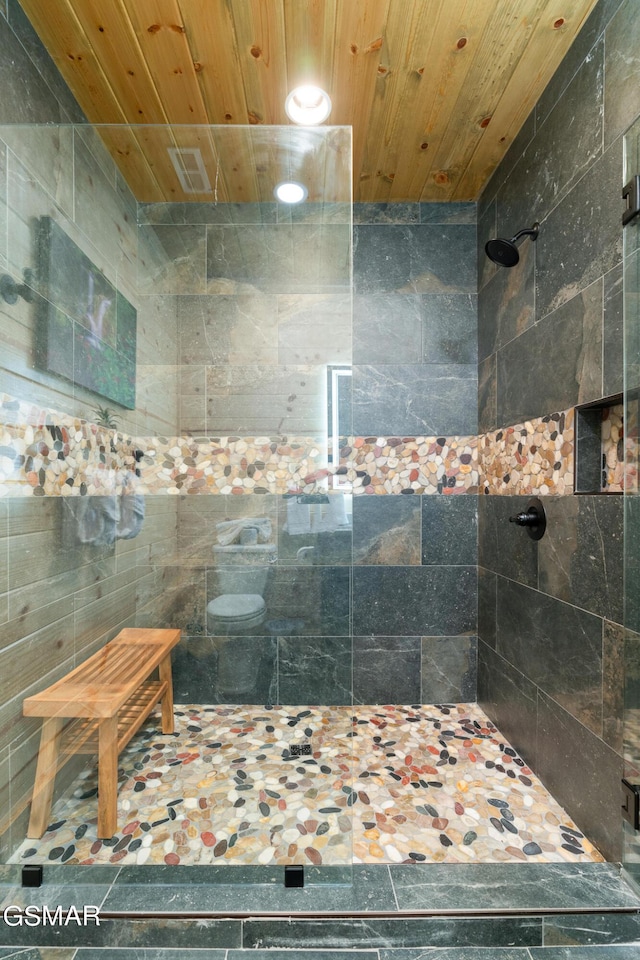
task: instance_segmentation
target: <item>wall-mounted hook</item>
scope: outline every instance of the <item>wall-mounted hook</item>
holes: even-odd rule
[[[24,283],[20,285],[10,275],[6,274],[0,277],[0,294],[7,303],[11,304],[15,304],[20,296],[27,302],[33,302],[35,297],[35,293],[31,286],[34,280],[34,273],[30,268],[26,268],[23,272]]]

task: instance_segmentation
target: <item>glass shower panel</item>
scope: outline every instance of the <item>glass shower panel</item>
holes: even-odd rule
[[[640,785],[640,499],[638,485],[639,452],[638,439],[640,380],[640,222],[636,217],[624,227],[624,395],[625,446],[624,535],[625,663],[624,742],[625,778],[632,784]],[[624,863],[627,871],[636,883],[640,883],[640,840],[632,825],[624,820]],[[624,184],[640,172],[640,123],[636,123],[625,135],[625,169]]]
[[[351,493],[334,451],[337,433],[351,433],[351,400],[348,388],[331,397],[328,386],[336,369],[347,379],[351,362],[351,134],[349,128],[43,126],[0,130],[8,193],[2,198],[1,265],[24,288],[15,305],[2,302],[3,473],[0,479],[0,615],[7,624],[4,739],[0,755],[6,789],[20,804],[7,803],[4,861],[57,862],[231,865],[264,869],[303,863],[317,880],[347,880],[352,859]],[[130,627],[182,631],[172,659],[176,733],[164,738],[150,721],[121,753],[117,832],[112,839],[96,836],[96,765],[71,759],[57,775],[51,826],[43,837],[25,841],[26,819],[40,740],[40,722],[22,718],[22,701],[60,678]],[[282,181],[302,183],[307,197],[299,206],[280,203],[273,190]],[[28,641],[40,652],[28,669],[16,667],[11,654]]]

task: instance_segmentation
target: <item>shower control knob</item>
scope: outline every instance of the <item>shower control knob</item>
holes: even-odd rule
[[[509,522],[525,527],[530,537],[535,540],[541,539],[545,532],[546,528],[546,517],[543,505],[537,497],[529,503],[526,510],[520,512],[514,516],[509,518]]]

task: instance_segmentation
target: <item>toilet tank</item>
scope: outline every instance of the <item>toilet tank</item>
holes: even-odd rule
[[[265,544],[220,546],[214,544],[213,551],[216,563],[217,585],[218,595],[227,594],[255,594],[262,595],[266,585],[269,567],[277,558],[276,545],[271,543]]]

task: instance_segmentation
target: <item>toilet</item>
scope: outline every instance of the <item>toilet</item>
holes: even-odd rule
[[[217,568],[217,579],[219,594],[207,604],[207,633],[213,636],[232,636],[252,632],[264,621],[266,614],[266,605],[263,598],[269,567],[277,558],[276,545],[272,543],[213,545]]]

